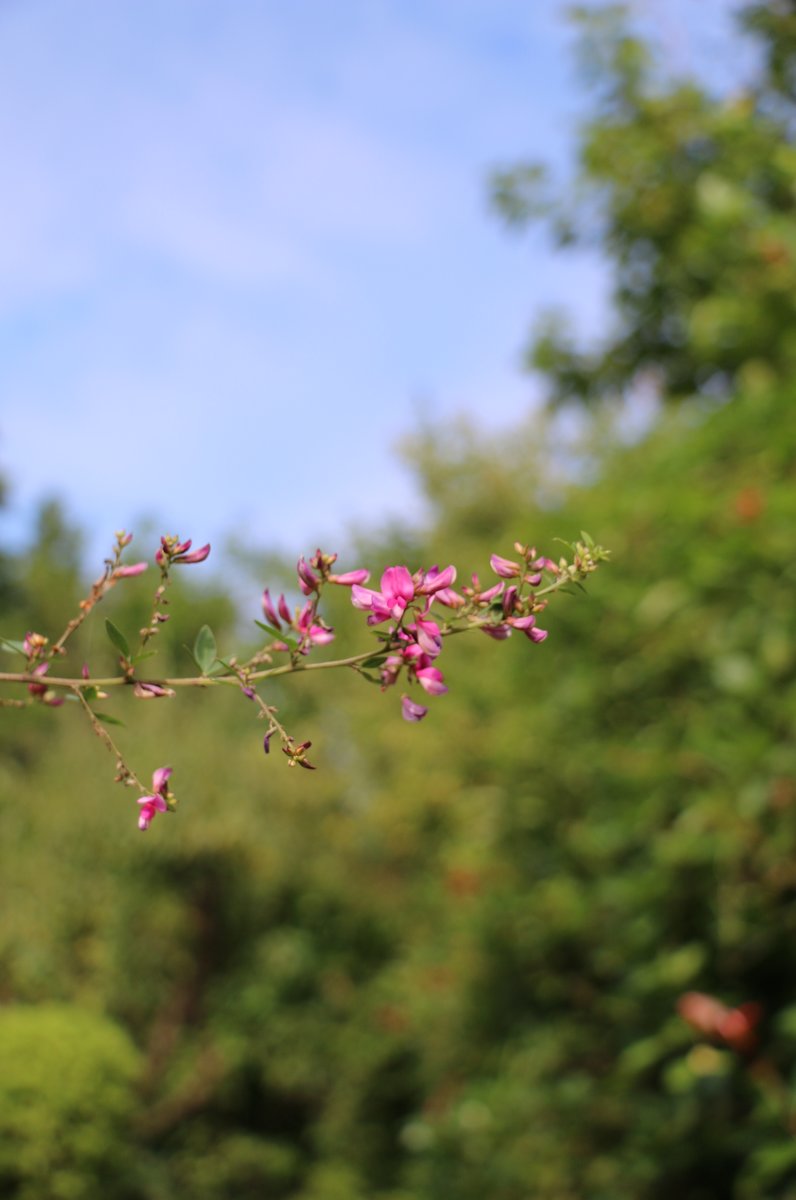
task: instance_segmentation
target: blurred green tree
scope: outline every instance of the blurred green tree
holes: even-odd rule
[[[737,386],[750,387],[792,377],[796,363],[796,101],[794,92],[794,15],[791,3],[750,6],[744,26],[763,43],[755,79],[727,95],[713,95],[705,84],[668,77],[653,46],[636,35],[625,5],[576,9],[584,67],[594,91],[594,110],[581,132],[576,182],[556,190],[541,164],[517,164],[493,177],[493,198],[499,212],[515,227],[542,220],[560,248],[586,245],[599,248],[613,271],[614,330],[600,346],[579,347],[568,332],[566,318],[549,312],[538,325],[528,350],[527,363],[547,380],[551,405],[593,404],[649,383],[669,403],[701,395],[728,397]]]

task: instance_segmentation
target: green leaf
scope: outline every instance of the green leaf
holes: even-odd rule
[[[94,715],[99,722],[106,724],[124,727],[124,722],[113,716],[103,713],[95,712]]]
[[[118,649],[125,659],[130,660],[131,652],[126,639],[119,629],[108,619],[105,619],[105,626],[107,635],[112,644]]]
[[[377,654],[363,661],[360,666],[365,668],[372,667],[379,667],[385,662],[388,656],[385,654]]]
[[[194,645],[193,655],[202,673],[206,675],[217,658],[217,646],[215,637],[209,626],[205,623],[198,632]]]
[[[581,531],[581,538],[584,544],[590,549],[594,549],[595,545],[593,538],[585,531]]]
[[[267,624],[255,619],[255,624],[260,628],[268,633],[275,639],[294,647],[298,644],[297,639],[293,636],[277,630],[273,627]]]
[[[0,637],[0,644],[7,652],[14,653],[18,653],[25,656],[25,652],[23,643],[15,640]]]

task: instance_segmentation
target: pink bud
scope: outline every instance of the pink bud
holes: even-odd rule
[[[112,578],[116,579],[136,576],[148,569],[148,562],[140,562],[135,564],[118,566],[113,572]]]
[[[269,588],[263,590],[262,603],[262,608],[267,621],[278,630],[281,630],[281,626],[270,597]]]
[[[207,544],[191,554],[183,554],[173,560],[176,564],[193,564],[202,562],[207,558],[210,552],[211,548],[210,544]]]
[[[494,625],[484,624],[480,626],[481,631],[496,640],[507,640],[511,635],[511,627],[506,624],[502,623]]]
[[[435,564],[422,578],[415,590],[417,594],[432,594],[448,588],[455,581],[457,573],[455,566],[450,565],[442,571]]]
[[[299,579],[299,583],[301,590],[304,595],[309,595],[318,589],[319,580],[305,560],[302,555],[298,561],[297,566],[297,572]]]
[[[133,690],[134,694],[137,698],[146,699],[165,697],[170,697],[175,695],[174,690],[153,682],[136,681]]]
[[[514,578],[521,575],[522,569],[519,564],[495,554],[490,557],[490,564],[494,572],[503,578]]]
[[[285,622],[289,625],[291,624],[293,619],[286,601],[284,594],[280,594],[278,605],[279,614]]]
[[[465,598],[450,588],[444,588],[434,593],[434,600],[440,603],[447,607],[454,608],[463,607],[466,603]]]

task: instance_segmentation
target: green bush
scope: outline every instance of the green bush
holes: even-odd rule
[[[65,1004],[0,1007],[0,1193],[16,1200],[93,1200],[129,1196],[131,1124],[138,1103],[134,1088],[141,1059],[127,1034],[108,1018]]]

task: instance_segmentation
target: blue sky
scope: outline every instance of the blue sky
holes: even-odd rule
[[[489,169],[529,156],[567,165],[584,99],[572,64],[571,39],[559,0],[294,0],[289,5],[271,0],[0,0],[0,470],[11,484],[10,507],[1,524],[7,541],[21,538],[39,497],[56,494],[88,533],[89,550],[100,558],[114,531],[156,515],[170,532],[219,543],[231,531],[258,544],[297,552],[344,542],[348,527],[422,513],[412,478],[395,455],[395,444],[419,418],[440,422],[464,412],[486,430],[508,427],[524,417],[539,391],[518,367],[529,322],[547,305],[567,306],[581,332],[598,335],[608,318],[606,273],[597,260],[556,256],[540,235],[512,238],[487,209]],[[729,0],[649,0],[634,7],[658,34],[675,67],[700,70],[727,51]]]

